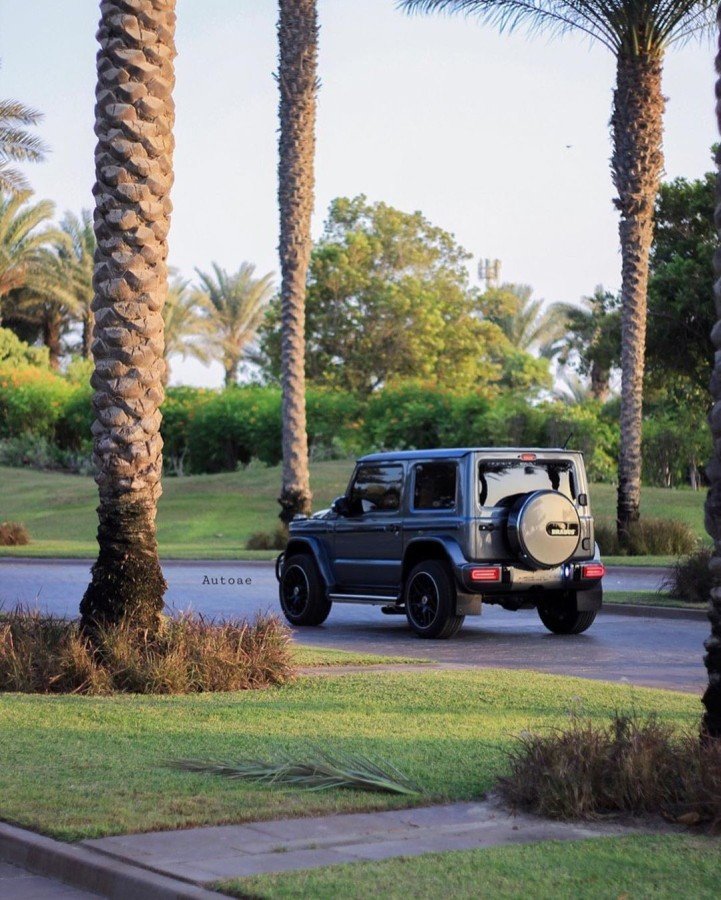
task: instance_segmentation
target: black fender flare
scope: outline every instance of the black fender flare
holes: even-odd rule
[[[458,574],[462,566],[468,563],[457,541],[445,535],[423,535],[412,539],[407,545],[405,549],[402,568],[402,576],[404,581],[409,565],[407,561],[409,556],[413,555],[413,547],[422,544],[433,544],[442,550],[453,570],[454,577],[460,590],[464,590]]]
[[[284,562],[287,557],[295,553],[305,553],[311,555],[315,561],[326,589],[330,589],[335,584],[327,555],[320,541],[310,535],[302,537],[291,537],[283,553],[276,559],[276,578],[280,581]]]

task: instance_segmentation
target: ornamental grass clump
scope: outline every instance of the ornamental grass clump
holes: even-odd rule
[[[274,617],[260,616],[250,623],[242,620],[216,622],[188,614],[164,619],[157,635],[135,628],[126,623],[97,627],[91,638],[82,633],[76,622],[21,609],[0,616],[0,691],[53,693],[109,694],[119,692],[150,694],[176,694],[212,691],[236,691],[286,683],[293,677],[288,630]]]
[[[512,805],[555,819],[589,819],[612,815],[660,815],[688,825],[704,823],[717,831],[721,826],[721,741],[701,740],[697,735],[681,734],[655,716],[642,717],[618,713],[605,725],[574,715],[568,728],[521,735],[508,753],[510,773],[499,781],[500,794]]]
[[[30,535],[26,527],[21,523],[7,521],[0,523],[0,546],[16,546],[27,545],[30,541]]]
[[[702,547],[694,553],[680,558],[675,563],[666,579],[662,583],[661,590],[675,598],[702,605],[709,603],[711,589],[715,586],[717,580],[713,575],[710,568],[710,563],[713,553],[711,547]]]
[[[609,521],[597,520],[595,527],[595,537],[602,554],[612,556],[621,555],[640,556],[669,555],[680,556],[693,553],[697,549],[698,540],[692,529],[687,523],[671,519],[655,518],[644,518],[631,524],[629,530],[629,542],[627,547],[620,547],[615,524]]]

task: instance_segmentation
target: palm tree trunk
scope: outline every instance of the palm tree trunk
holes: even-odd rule
[[[87,310],[83,316],[82,333],[82,357],[86,359],[91,358],[92,352],[92,336],[94,322],[93,319],[93,315],[91,310]]]
[[[640,517],[642,409],[649,257],[653,234],[655,201],[663,168],[662,131],[665,101],[661,91],[662,55],[620,53],[617,63],[617,79],[611,123],[613,135],[612,172],[618,196],[615,202],[620,212],[620,235],[622,258],[621,324],[622,338],[621,366],[622,382],[620,425],[621,431],[617,509],[618,538],[623,547],[628,544],[630,525]]]
[[[54,310],[50,309],[44,313],[42,321],[42,335],[43,343],[48,349],[50,367],[55,371],[59,370],[62,353],[61,336],[61,320],[59,315]]]
[[[96,240],[93,310],[96,324],[92,348],[94,357],[94,453],[100,497],[98,538],[99,554],[81,608],[83,626],[92,632],[95,623],[126,619],[139,626],[155,630],[159,622],[166,586],[158,560],[155,521],[157,500],[161,492],[162,445],[159,406],[163,398],[163,306],[167,292],[167,237],[171,207],[169,193],[172,181],[175,0],[102,0],[98,41],[96,105],[96,207],[94,221]]]
[[[590,390],[592,398],[603,403],[607,402],[610,392],[610,370],[596,361],[592,361],[590,372]]]
[[[311,248],[310,226],[314,200],[314,170],[318,27],[315,0],[279,0],[279,66],[278,79],[280,94],[279,182],[280,236],[279,250],[282,274],[281,299],[282,342],[281,357],[283,463],[280,519],[288,523],[296,513],[309,513],[311,506],[305,400],[305,291]]]
[[[709,418],[715,454],[705,469],[710,482],[705,507],[705,528],[714,541],[714,551],[710,564],[715,584],[711,591],[708,614],[712,631],[705,643],[706,653],[704,661],[708,672],[708,685],[703,697],[705,713],[702,725],[702,735],[721,740],[721,585],[721,475],[721,355],[717,351],[710,386],[714,403]],[[712,340],[717,349],[721,351],[721,252],[717,249],[714,259],[716,279],[714,290],[716,308],[718,319],[711,333]],[[721,146],[716,151],[717,174],[715,219],[721,240]],[[721,33],[719,37],[719,51],[716,57],[716,70],[718,77],[716,84],[716,109],[719,132],[721,133]],[[721,6],[719,12],[719,28],[721,32]]]

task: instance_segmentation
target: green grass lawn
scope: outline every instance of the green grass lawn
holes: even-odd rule
[[[638,898],[718,898],[721,881],[721,839],[683,835],[666,835],[592,839],[587,841],[549,842],[396,858],[378,862],[364,862],[303,871],[241,879],[218,886],[225,892],[243,897],[295,900],[325,898],[340,900],[363,900],[375,896],[390,900],[437,900],[467,900],[484,897],[499,900],[527,897],[536,900],[574,900]]]
[[[654,592],[624,591],[622,592],[604,592],[603,601],[608,604],[626,604],[646,606],[659,606],[673,608],[704,610],[704,606],[697,603],[691,603]]]
[[[321,667],[389,665],[421,664],[427,664],[432,661],[410,657],[382,655],[296,645],[293,645],[292,650],[293,664],[300,667]]]
[[[0,694],[0,749],[0,819],[66,839],[198,825],[398,807],[408,801],[388,795],[342,790],[310,793],[264,785],[250,785],[206,775],[176,771],[162,766],[168,758],[261,756],[278,748],[294,753],[314,745],[330,750],[352,750],[390,761],[428,792],[419,802],[474,799],[490,788],[504,768],[504,751],[519,731],[562,724],[573,710],[606,719],[618,708],[655,713],[680,727],[697,729],[701,704],[693,695],[525,672],[499,670],[366,673],[300,678],[289,686],[263,690],[167,697],[128,695],[101,697]]]
[[[273,558],[275,551],[248,551],[244,549],[247,538],[252,532],[272,530],[277,523],[280,470],[255,464],[240,472],[165,479],[157,520],[161,554],[166,558]],[[97,495],[92,478],[26,469],[0,468],[0,520],[22,521],[30,530],[32,543],[24,548],[0,548],[0,555],[23,556],[94,557],[98,549],[95,540]],[[644,487],[642,507],[644,515],[651,517],[673,517],[687,522],[701,539],[705,537],[703,526],[703,492]],[[328,506],[333,498],[344,491],[352,470],[352,460],[314,463],[311,478],[316,510]],[[612,485],[596,484],[591,489],[592,508],[597,517],[614,518],[616,493]],[[612,560],[618,564],[667,564],[673,561],[670,557],[618,558]]]

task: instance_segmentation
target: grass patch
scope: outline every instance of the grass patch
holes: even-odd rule
[[[535,900],[593,900],[625,897],[676,900],[680,897],[716,898],[721,877],[721,840],[683,835],[666,836],[635,836],[568,842],[549,842],[396,858],[378,862],[364,862],[275,875],[260,876],[223,883],[217,887],[234,896],[295,900],[331,897],[341,900],[361,900],[375,896],[391,900],[436,900],[439,896],[451,900],[466,900],[471,897],[491,897],[500,900],[531,897]]]
[[[293,645],[291,651],[294,665],[300,667],[320,667],[394,665],[403,665],[408,664],[417,665],[430,664],[431,660],[399,656],[389,656],[297,645]]]
[[[246,541],[257,532],[273,533],[277,525],[280,469],[253,465],[245,471],[165,479],[158,512],[158,535],[161,553],[165,558],[250,559],[269,559],[278,554],[276,550],[246,550]],[[98,552],[95,539],[97,495],[96,486],[91,478],[54,472],[0,467],[0,512],[4,518],[25,522],[32,535],[32,543],[26,547],[0,548],[0,555],[40,557],[94,558]],[[703,493],[689,490],[648,487],[643,489],[642,514],[649,517],[671,517],[689,525],[698,539],[709,542],[703,527]],[[345,491],[353,466],[352,460],[315,462],[310,468],[315,510],[329,506],[333,498]],[[611,519],[615,516],[616,491],[612,485],[593,484],[589,493],[595,517]],[[675,561],[670,557],[620,557],[613,562],[622,565],[666,565]]]
[[[289,685],[267,690],[180,696],[119,695],[111,697],[0,695],[3,764],[0,768],[0,818],[67,840],[121,833],[337,812],[394,808],[408,803],[394,797],[345,790],[315,794],[168,770],[161,764],[168,759],[264,757],[280,751],[299,755],[313,745],[390,761],[436,800],[471,800],[491,788],[506,768],[507,751],[518,733],[567,723],[570,710],[581,708],[590,718],[605,722],[616,709],[632,705],[640,714],[654,712],[677,728],[696,728],[700,711],[698,699],[687,694],[533,673],[492,670],[349,674],[338,677],[304,677]]]
[[[604,592],[603,598],[604,604],[623,604],[643,606],[651,606],[686,609],[700,609],[699,604],[677,599],[661,593],[653,592],[625,591]]]

